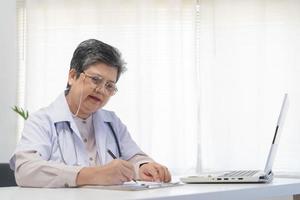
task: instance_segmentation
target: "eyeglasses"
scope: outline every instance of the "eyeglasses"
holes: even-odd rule
[[[95,88],[99,87],[100,88],[104,83],[104,90],[107,95],[112,96],[118,91],[116,86],[114,82],[110,81],[104,81],[106,80],[102,77],[97,75],[94,76],[89,74],[85,72],[81,72],[87,77],[90,78],[91,82],[95,87]]]

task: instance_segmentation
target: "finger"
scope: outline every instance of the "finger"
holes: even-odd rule
[[[123,182],[132,180],[132,179],[134,176],[134,169],[132,164],[128,162],[123,160],[116,159],[112,161],[112,164],[116,167],[117,171],[115,171],[116,175],[120,178],[117,179],[124,181]]]
[[[159,181],[163,181],[165,178],[165,169],[164,168],[166,167],[156,164],[155,163],[154,168],[155,166],[157,173],[158,171]]]
[[[165,169],[165,175],[164,182],[170,182],[171,180],[171,175],[167,167]]]
[[[121,166],[120,171],[123,177],[126,178],[126,181],[131,181],[134,177],[134,170],[128,168],[123,166]]]
[[[160,179],[159,174],[157,170],[153,165],[149,165],[148,172],[151,177],[152,177],[152,181],[160,182]]]
[[[123,176],[120,178],[121,183],[128,182],[129,181],[127,177]]]
[[[141,174],[140,175],[140,179],[144,181],[151,181],[152,183],[153,179],[153,177],[149,174],[143,173]]]
[[[163,166],[162,165],[162,169],[164,174],[161,179],[162,182],[167,182],[169,173],[167,167]]]
[[[122,166],[132,171],[134,171],[134,167],[133,164],[127,161],[121,160],[121,162]]]

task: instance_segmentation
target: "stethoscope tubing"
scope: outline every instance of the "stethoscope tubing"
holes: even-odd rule
[[[122,157],[121,149],[120,146],[119,141],[117,137],[116,133],[113,128],[112,124],[110,122],[106,122],[110,129],[116,143],[117,148],[119,156],[119,158]],[[58,133],[57,128],[55,123],[55,127],[57,136],[57,141],[59,150],[62,160],[65,164],[67,164],[66,160],[64,158],[61,147]],[[74,139],[74,133],[70,126],[69,122],[68,125],[70,131],[72,135],[72,138],[75,152],[76,158],[77,161],[78,159],[77,150]]]

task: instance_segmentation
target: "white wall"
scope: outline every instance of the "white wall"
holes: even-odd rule
[[[16,2],[12,0],[0,0],[0,89],[1,93],[0,102],[0,162],[7,162],[16,145],[16,135],[17,119],[16,114],[12,112],[11,107],[16,104],[17,100],[16,92],[17,90],[17,74],[18,70],[17,63],[17,47],[16,24]]]

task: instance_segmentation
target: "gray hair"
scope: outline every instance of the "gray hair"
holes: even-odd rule
[[[120,76],[126,69],[125,65],[126,65],[125,61],[122,59],[121,52],[116,48],[98,40],[94,39],[89,39],[80,43],[75,50],[70,64],[70,70],[75,69],[78,78],[83,71],[87,69],[92,65],[98,63],[104,63],[108,65],[117,69],[117,78],[116,80],[118,81]],[[67,83],[66,94],[69,92],[71,86]]]

